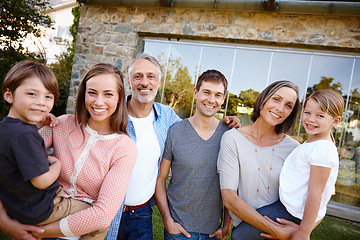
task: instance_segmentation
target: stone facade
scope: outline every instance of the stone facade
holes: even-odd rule
[[[282,46],[312,49],[319,49],[335,51],[342,51],[360,53],[360,16],[352,16],[323,15],[301,14],[291,14],[267,12],[258,12],[190,9],[178,8],[124,7],[89,5],[82,5],[77,40],[67,111],[69,113],[73,113],[75,108],[74,101],[80,81],[85,72],[95,64],[101,62],[114,64],[120,69],[125,70],[128,63],[133,59],[140,49],[140,41],[142,37],[160,37],[190,39],[209,41],[254,44],[269,46]]]

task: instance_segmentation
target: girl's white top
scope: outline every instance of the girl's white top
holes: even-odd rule
[[[281,202],[283,203],[289,213],[298,218],[303,219],[304,210],[307,196],[311,165],[316,166],[331,168],[331,171],[325,187],[321,197],[321,202],[318,214],[316,220],[316,222],[323,218],[326,213],[326,206],[333,192],[338,174],[339,160],[337,149],[333,142],[326,140],[320,140],[309,143],[306,142],[294,149],[286,159],[280,175],[280,184],[279,193]]]

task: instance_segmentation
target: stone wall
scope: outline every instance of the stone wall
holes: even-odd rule
[[[75,108],[74,101],[81,78],[90,67],[99,62],[110,63],[124,70],[140,49],[140,41],[142,37],[166,37],[210,41],[268,45],[269,46],[284,46],[311,49],[321,49],[335,51],[343,51],[360,53],[360,16],[352,16],[321,15],[301,14],[289,14],[279,13],[189,9],[136,7],[132,8],[89,5],[82,5],[70,90],[70,95],[68,102],[67,112],[72,114]]]

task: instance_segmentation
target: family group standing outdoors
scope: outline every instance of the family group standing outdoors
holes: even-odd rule
[[[289,81],[278,81],[271,84],[261,92],[254,105],[252,124],[239,128],[239,118],[232,117],[219,121],[215,117],[226,97],[227,81],[224,75],[216,70],[208,70],[200,75],[195,87],[196,111],[192,117],[181,120],[170,107],[154,102],[157,91],[161,83],[161,67],[156,59],[146,54],[139,54],[128,66],[128,83],[132,94],[125,99],[122,72],[108,64],[97,64],[86,73],[79,87],[75,115],[65,115],[58,118],[48,116],[57,94],[42,74],[32,68],[25,74],[22,68],[17,65],[7,75],[8,82],[16,81],[3,87],[4,99],[10,106],[10,113],[0,124],[0,131],[9,131],[8,123],[13,125],[1,157],[6,157],[8,171],[0,173],[9,175],[9,182],[14,172],[24,180],[18,181],[31,196],[38,196],[24,203],[27,192],[18,193],[20,188],[11,187],[8,182],[1,186],[0,228],[15,239],[28,239],[81,236],[81,239],[153,239],[152,226],[152,204],[157,204],[164,222],[164,239],[224,239],[233,224],[231,239],[258,239],[266,237],[276,239],[309,239],[311,231],[323,219],[337,176],[338,156],[331,129],[341,121],[344,102],[341,95],[331,90],[322,90],[314,93],[305,101],[302,123],[309,136],[308,140],[301,145],[286,134],[294,127],[299,106],[298,86]],[[23,154],[16,154],[33,138],[37,139],[37,146],[41,155],[32,168],[42,166],[42,170],[29,174],[17,159],[28,155],[35,158],[29,149]],[[41,204],[46,210],[42,218],[26,222],[17,214],[33,205],[39,205],[35,199],[42,199],[43,195],[47,196],[47,204]],[[51,181],[50,186],[38,186],[38,178],[50,173],[58,182]],[[27,125],[23,129],[31,128],[31,138],[21,138],[19,125]],[[47,156],[47,147],[54,147],[54,156]],[[166,179],[171,171],[171,180],[166,188]],[[40,138],[34,126],[38,122]]]

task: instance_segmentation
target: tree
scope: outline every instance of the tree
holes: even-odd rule
[[[165,78],[165,84],[164,91],[163,102],[174,109],[174,110],[180,117],[184,118],[190,116],[193,94],[194,84],[192,83],[192,79],[190,75],[187,67],[182,64],[180,58],[173,59],[171,55],[167,72]],[[162,66],[166,65],[165,64],[160,55],[158,59]],[[157,101],[161,100],[161,96],[157,96]],[[158,92],[161,93],[161,91]]]
[[[255,102],[257,98],[260,94],[257,90],[256,92],[255,90],[250,88],[250,89],[243,91],[240,92],[239,97],[242,101],[243,105],[247,107],[253,107]]]
[[[252,109],[255,101],[258,96],[260,93],[252,89],[248,89],[240,92],[239,96],[235,95],[236,94],[229,93],[229,99],[227,109],[227,115],[237,115],[239,112],[239,107],[244,107],[248,109]]]
[[[318,84],[314,84],[312,87],[308,87],[307,92],[308,96],[309,95],[317,90],[324,89],[331,89],[340,93],[341,95],[342,93],[342,85],[340,82],[334,83],[333,84],[334,79],[335,78],[322,76],[320,81]]]
[[[238,107],[241,106],[242,102],[238,96],[234,94],[229,92],[228,95],[228,104],[227,108],[226,115],[230,116],[233,115],[237,115],[238,113]]]
[[[50,27],[52,23],[51,18],[44,13],[51,9],[48,2],[45,0],[2,0],[0,3],[1,10],[0,33],[2,40],[1,44],[1,48],[6,50],[10,48],[21,50],[24,50],[22,43],[25,37],[29,34],[34,34],[35,37],[40,37],[40,30],[38,26]]]
[[[360,114],[360,93],[358,88],[354,88],[351,92],[350,98],[348,104],[349,104],[348,109],[349,109],[354,112],[353,115],[353,119],[357,120],[358,122],[356,126],[354,127],[358,127],[360,128],[359,118]],[[360,141],[359,144],[360,146]]]
[[[50,9],[48,2],[44,0],[0,0],[0,7],[1,14],[0,25],[0,83],[2,84],[6,74],[15,63],[25,59],[34,59],[41,62],[45,62],[44,56],[37,54],[28,52],[22,44],[24,39],[28,34],[32,34],[36,37],[40,37],[40,31],[39,26],[49,27],[53,21],[44,13]],[[0,117],[6,116],[7,108],[4,102],[0,106]]]
[[[80,12],[80,6],[72,8],[72,13],[74,17],[73,25],[70,28],[70,32],[73,37],[72,43],[69,46],[66,53],[65,51],[58,56],[56,56],[57,62],[50,65],[50,67],[53,71],[58,81],[60,94],[59,98],[52,109],[52,113],[56,116],[63,115],[66,111],[67,103],[67,99],[69,95],[69,84],[70,84],[72,68],[76,42],[77,33],[77,29],[79,24]]]
[[[57,60],[58,61],[50,65],[50,67],[53,71],[56,77],[58,82],[60,95],[58,100],[55,103],[53,108],[51,112],[52,113],[56,116],[60,116],[66,112],[67,99],[69,95],[69,85],[71,77],[72,65],[71,50],[69,47],[68,52],[61,53],[59,56],[56,56]]]

